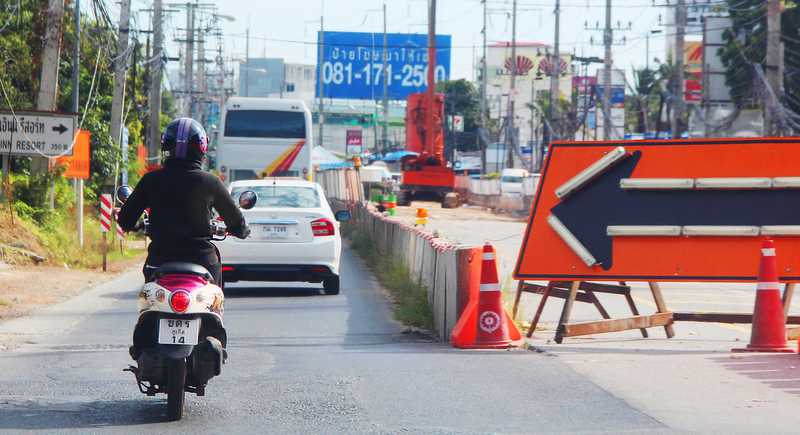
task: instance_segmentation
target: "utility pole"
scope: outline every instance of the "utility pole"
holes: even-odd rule
[[[190,117],[192,116],[192,111],[193,95],[192,91],[193,85],[193,72],[194,38],[194,13],[195,7],[189,2],[187,2],[187,31],[186,48],[184,70],[184,88],[186,105],[184,110],[185,116]]]
[[[204,40],[201,30],[198,34],[198,54],[197,59],[196,80],[199,94],[197,111],[196,112],[201,124],[206,125],[207,123],[205,119],[205,104],[207,100],[207,92],[205,72],[206,67],[204,45]]]
[[[382,100],[383,108],[383,128],[382,145],[385,153],[388,140],[388,106],[387,83],[388,76],[387,71],[387,59],[388,55],[387,46],[387,37],[386,14],[386,5],[384,2],[383,7],[383,22],[384,26],[383,45],[383,96]]]
[[[674,52],[674,64],[675,66],[673,80],[674,85],[673,94],[673,115],[671,121],[672,139],[680,139],[683,128],[682,123],[684,102],[685,94],[684,90],[685,84],[685,27],[687,19],[687,13],[685,4],[685,0],[677,0],[676,11],[676,40]]]
[[[323,127],[324,123],[323,106],[323,98],[324,66],[324,27],[323,16],[321,13],[320,22],[319,55],[318,83],[319,91],[319,106],[318,113],[319,135],[319,146],[323,147]]]
[[[152,64],[152,75],[149,99],[150,113],[150,140],[147,152],[148,161],[152,164],[160,164],[160,139],[161,135],[160,126],[161,98],[161,91],[163,60],[162,48],[163,40],[163,11],[162,0],[154,0],[153,37],[153,61],[148,64]]]
[[[707,33],[708,31],[708,20],[704,19],[703,21],[702,56],[703,62],[702,66],[701,89],[701,108],[704,108],[706,119],[710,119],[711,111],[710,96],[711,94],[709,89],[710,83],[709,77],[710,69],[710,65],[708,56],[710,52],[708,45]],[[711,138],[711,126],[706,122],[704,125],[704,134],[705,138]]]
[[[612,79],[611,75],[612,59],[611,47],[613,40],[613,31],[611,21],[611,0],[606,0],[606,26],[604,32],[604,45],[605,49],[604,66],[604,83],[603,94],[602,111],[604,116],[603,129],[603,140],[610,140],[612,128],[610,116],[611,98],[611,85]]]
[[[79,108],[80,48],[80,28],[80,0],[75,0],[74,19],[74,30],[73,59],[72,71],[73,77],[73,82],[71,112],[78,114]],[[82,178],[76,178],[77,202],[76,212],[77,222],[77,233],[79,246],[83,246],[83,190],[84,184]]]
[[[121,148],[122,123],[124,111],[124,104],[127,70],[127,57],[129,37],[129,29],[131,0],[121,0],[120,7],[119,40],[117,49],[111,112],[110,128],[109,133],[114,143]],[[116,179],[106,179],[106,186],[116,186]]]
[[[515,135],[514,120],[515,92],[515,79],[517,71],[516,46],[516,0],[514,0],[512,11],[512,36],[511,59],[511,74],[510,87],[508,99],[507,124],[506,142],[508,143],[508,148],[506,168],[514,168]]]
[[[246,58],[245,67],[245,97],[249,97],[249,72],[250,68],[249,61],[249,21],[248,23],[248,27],[246,30],[246,49],[245,60]]]
[[[45,14],[47,23],[44,38],[44,44],[42,60],[42,70],[40,78],[40,86],[38,94],[37,110],[44,111],[55,111],[58,88],[59,64],[60,58],[64,0],[51,0]],[[31,173],[44,173],[48,171],[49,157],[33,157],[31,163]]]
[[[482,174],[488,174],[487,169],[486,154],[487,144],[484,139],[487,135],[486,131],[487,127],[486,114],[487,75],[487,31],[486,27],[487,15],[487,0],[482,0],[484,6],[483,23],[483,27],[482,31],[483,35],[483,50],[481,66],[482,70],[481,103],[481,114],[480,118],[481,124],[481,133],[479,143],[481,143],[481,166]]]
[[[550,113],[550,123],[551,127],[558,125],[557,121],[560,116],[558,104],[560,91],[559,92],[560,64],[559,44],[560,24],[560,1],[556,0],[554,13],[555,17],[555,28],[553,53],[552,72],[550,79],[551,92]]]
[[[766,75],[767,83],[780,102],[781,96],[781,74],[779,74],[779,64],[781,63],[780,48],[780,0],[768,0],[767,5],[767,32]],[[764,119],[764,136],[770,137],[782,133],[776,130],[774,123],[774,118],[769,107],[771,102],[765,102]]]

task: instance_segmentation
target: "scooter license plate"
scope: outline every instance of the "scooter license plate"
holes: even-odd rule
[[[201,319],[177,319],[161,318],[159,325],[159,331],[158,344],[197,345],[198,341]]]

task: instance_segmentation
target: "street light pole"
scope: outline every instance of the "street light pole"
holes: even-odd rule
[[[649,56],[649,35],[651,34],[655,34],[663,32],[660,30],[652,30],[647,34],[646,35],[646,68],[649,72],[649,66],[651,62],[651,60]]]
[[[512,26],[511,66],[510,90],[508,99],[506,143],[508,143],[508,153],[506,157],[506,167],[510,168],[514,168],[514,161],[515,139],[516,139],[514,123],[515,95],[515,79],[517,72],[516,45],[516,0],[513,1]]]
[[[245,80],[245,97],[249,97],[249,41],[249,22],[246,31],[246,59]]]
[[[319,146],[322,147],[323,143],[323,126],[324,122],[323,107],[323,93],[324,71],[324,30],[323,17],[321,13],[320,22],[320,35],[319,42],[320,40],[319,51],[319,71],[317,79],[318,80],[319,94],[318,122],[319,126]]]
[[[384,2],[383,9],[383,22],[384,26],[383,45],[383,96],[382,100],[383,108],[383,126],[382,145],[385,153],[388,140],[388,106],[387,83],[388,78],[387,69],[387,59],[388,55],[387,48],[387,39],[386,16],[386,5]],[[381,149],[379,146],[379,153]]]

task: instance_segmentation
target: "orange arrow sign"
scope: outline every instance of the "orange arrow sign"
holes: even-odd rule
[[[766,236],[775,240],[781,282],[800,282],[800,164],[800,140],[777,138],[750,139],[553,143],[549,152],[514,274],[516,279],[537,280],[664,280],[753,281],[757,279],[761,243]]]

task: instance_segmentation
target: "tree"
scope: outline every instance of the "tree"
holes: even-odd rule
[[[464,127],[463,132],[456,132],[445,129],[445,140],[447,148],[454,148],[460,151],[479,149],[478,132],[480,125],[480,95],[473,84],[464,79],[443,81],[436,84],[436,91],[444,94],[444,106],[445,116],[449,119],[454,116],[463,116]]]
[[[723,35],[726,45],[717,51],[726,69],[725,82],[729,88],[732,98],[737,105],[746,97],[746,89],[751,81],[749,64],[761,64],[766,72],[766,44],[767,24],[766,20],[767,2],[763,0],[727,0],[732,26],[724,31]],[[785,73],[783,78],[785,105],[795,112],[800,112],[800,26],[800,0],[781,0],[781,22],[780,27],[781,41],[784,46],[784,57]]]
[[[632,68],[634,81],[633,86],[627,84],[632,94],[626,107],[629,112],[633,112],[633,116],[625,117],[636,121],[632,125],[626,126],[628,130],[643,133],[647,131],[652,131],[651,121],[658,111],[658,103],[659,99],[652,97],[663,89],[659,78],[658,71],[646,67],[641,69]]]
[[[142,142],[142,122],[147,116],[146,98],[148,87],[143,68],[129,69],[127,79],[128,85],[124,105],[126,115],[125,122],[129,132],[129,165],[125,169],[121,167],[122,157],[120,149],[108,134],[113,90],[113,68],[117,35],[114,25],[100,14],[100,22],[83,18],[81,24],[83,36],[80,49],[79,112],[79,128],[91,132],[90,180],[86,183],[87,197],[97,196],[106,178],[114,175],[117,164],[123,170],[133,170],[136,154],[136,145]],[[43,10],[47,8],[47,2],[29,2],[21,1],[14,7],[0,8],[0,86],[0,109],[35,110],[41,67],[44,27]],[[70,15],[75,7],[66,7],[59,74],[59,86],[56,106],[58,111],[71,112],[72,74],[74,30]],[[28,172],[30,157],[16,156],[11,159],[13,171]],[[135,58],[144,59],[140,44],[131,48],[136,51]],[[168,93],[164,93],[165,111],[169,110],[171,99]],[[74,6],[74,1],[70,1],[68,6]],[[129,59],[134,59],[132,51]]]

